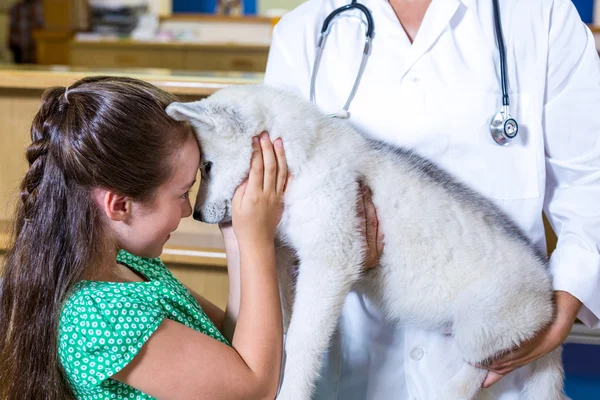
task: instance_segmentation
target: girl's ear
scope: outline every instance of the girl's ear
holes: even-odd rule
[[[200,131],[207,129],[212,129],[215,125],[213,119],[207,114],[207,108],[202,105],[202,101],[185,103],[179,102],[171,103],[166,109],[166,113],[172,118],[178,121],[190,122],[194,128]]]
[[[126,221],[132,216],[132,200],[127,197],[105,189],[95,189],[92,194],[95,201],[107,218],[112,221]]]

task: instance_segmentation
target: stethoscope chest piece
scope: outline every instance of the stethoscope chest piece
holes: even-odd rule
[[[506,107],[494,116],[490,124],[491,133],[493,138],[496,143],[503,146],[507,145],[517,136],[519,129],[518,123],[508,112]]]

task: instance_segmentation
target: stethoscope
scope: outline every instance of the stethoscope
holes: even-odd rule
[[[317,46],[317,50],[312,71],[310,85],[310,101],[315,103],[315,93],[316,77],[327,37],[329,33],[332,19],[349,10],[357,9],[363,13],[367,21],[367,27],[364,46],[360,66],[350,93],[342,109],[330,116],[342,119],[350,118],[349,108],[358,88],[369,56],[374,34],[374,23],[372,15],[368,8],[354,0],[352,2],[335,10],[327,16],[323,23]],[[498,145],[506,145],[517,136],[519,128],[517,121],[510,115],[509,108],[510,101],[508,93],[508,86],[506,76],[506,60],[504,40],[499,9],[498,0],[493,0],[494,22],[495,34],[499,52],[499,57],[502,97],[502,109],[492,117],[490,125],[491,136]]]

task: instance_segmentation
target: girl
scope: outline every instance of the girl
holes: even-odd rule
[[[14,243],[7,255],[0,312],[0,398],[4,400],[123,399],[273,399],[277,392],[281,364],[282,318],[275,271],[274,234],[282,212],[282,196],[288,175],[282,141],[271,143],[266,133],[254,139],[250,175],[233,197],[233,228],[223,229],[230,268],[230,303],[237,326],[226,338],[222,333],[226,320],[224,312],[177,281],[157,258],[172,231],[192,212],[188,196],[197,174],[200,158],[198,144],[189,126],[170,119],[163,110],[176,98],[145,82],[127,78],[96,77],[83,79],[68,88],[48,89],[31,127],[32,143],[26,153],[30,167],[21,185],[22,191],[15,222]],[[377,265],[383,238],[374,225],[363,226],[367,266]],[[377,221],[373,207],[359,211],[371,224]]]
[[[282,212],[281,199],[287,175],[284,151],[280,141],[273,146],[266,135],[255,141],[249,180],[237,190],[233,203],[233,224],[241,258],[241,309],[231,344],[221,333],[225,313],[178,282],[158,259],[170,233],[176,229],[181,218],[191,214],[188,192],[195,180],[199,163],[199,147],[189,126],[169,119],[163,109],[176,98],[148,84],[134,79],[98,77],[83,79],[69,88],[48,89],[31,128],[32,143],[26,153],[30,167],[24,179],[15,224],[15,241],[7,256],[0,319],[0,398],[7,399],[201,398],[274,399],[279,381],[282,340],[282,325],[274,256],[274,233]]]

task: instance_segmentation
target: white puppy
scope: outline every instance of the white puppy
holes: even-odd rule
[[[195,209],[195,218],[208,223],[224,222],[231,219],[231,202],[235,189],[248,175],[251,153],[251,138],[262,131],[268,131],[272,139],[282,137],[293,180],[286,191],[284,213],[277,233],[282,246],[293,249],[298,271],[281,250],[278,265],[287,332],[286,357],[280,399],[310,399],[317,380],[323,356],[334,332],[346,294],[354,287],[366,293],[396,323],[451,333],[456,345],[456,357],[462,357],[464,364],[452,381],[441,382],[438,391],[443,400],[475,399],[487,372],[474,366],[522,343],[549,324],[553,316],[552,286],[545,258],[509,218],[494,205],[430,162],[408,150],[392,147],[363,137],[348,124],[325,116],[313,105],[289,93],[260,85],[226,88],[203,100],[191,103],[173,103],[166,110],[174,119],[190,121],[197,133],[202,149],[202,182]],[[363,248],[357,213],[359,180],[371,188],[386,246],[379,267],[365,272],[363,268]],[[559,349],[535,362],[533,374],[525,384],[521,400],[562,400],[563,377]]]

